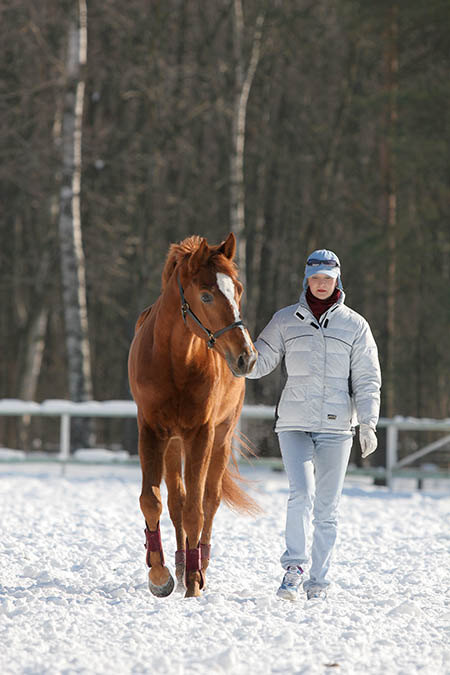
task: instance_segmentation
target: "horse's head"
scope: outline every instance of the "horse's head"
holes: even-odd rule
[[[243,287],[237,278],[236,267],[233,261],[236,248],[235,234],[231,233],[219,246],[209,246],[206,239],[202,239],[181,270],[182,282],[179,289],[187,304],[186,319],[191,330],[199,336],[206,339],[212,347],[225,358],[230,369],[235,376],[242,377],[252,371],[257,355],[249,334],[241,321],[240,310]]]

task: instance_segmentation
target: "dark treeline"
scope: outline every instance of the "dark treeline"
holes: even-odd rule
[[[88,40],[82,131],[81,220],[85,262],[93,397],[99,400],[129,398],[126,368],[128,350],[137,314],[159,294],[161,270],[169,243],[197,233],[219,243],[231,229],[237,229],[246,283],[245,316],[255,337],[277,308],[295,302],[300,293],[305,256],[316,247],[332,248],[341,259],[348,304],[368,318],[378,343],[384,379],[382,414],[440,418],[449,416],[449,314],[450,254],[449,51],[450,4],[445,0],[380,0],[374,4],[360,0],[216,0],[208,3],[195,0],[87,0]],[[61,122],[67,94],[69,25],[76,0],[46,0],[40,3],[14,0],[1,5],[0,142],[1,241],[0,292],[0,397],[44,399],[69,397],[59,234],[62,172]],[[233,217],[235,187],[236,119],[245,111],[244,157],[245,219],[241,223]],[[272,404],[277,400],[280,374],[248,384],[247,401]],[[15,422],[0,420],[3,443],[17,443]],[[254,69],[246,103],[241,97],[251,65]]]

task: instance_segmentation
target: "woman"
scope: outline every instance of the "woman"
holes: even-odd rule
[[[377,448],[376,427],[379,414],[381,378],[376,344],[366,320],[344,304],[345,296],[341,280],[339,259],[331,250],[315,250],[307,259],[302,292],[299,303],[284,308],[276,313],[255,342],[258,356],[255,368],[247,377],[254,379],[269,374],[284,358],[287,378],[277,409],[275,428],[289,482],[289,493],[285,534],[286,548],[280,560],[285,573],[277,595],[284,599],[295,600],[304,575],[303,567],[307,562],[307,536],[312,512],[314,527],[309,578],[304,584],[308,599],[326,597],[327,575],[337,530],[337,511],[352,444],[355,424],[361,425],[359,435],[363,459]]]

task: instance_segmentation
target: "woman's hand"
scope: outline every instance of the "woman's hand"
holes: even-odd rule
[[[367,424],[360,424],[359,438],[362,452],[361,457],[365,458],[376,450],[377,446],[377,439],[375,431]]]

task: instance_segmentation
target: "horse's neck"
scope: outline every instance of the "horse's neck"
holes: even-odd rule
[[[160,353],[165,353],[173,365],[173,369],[180,373],[184,369],[189,369],[190,373],[194,370],[204,370],[205,362],[205,340],[194,334],[191,328],[192,319],[187,318],[185,324],[182,317],[181,308],[181,298],[175,281],[175,288],[172,283],[164,292],[160,299],[160,304],[154,332],[154,340]]]

